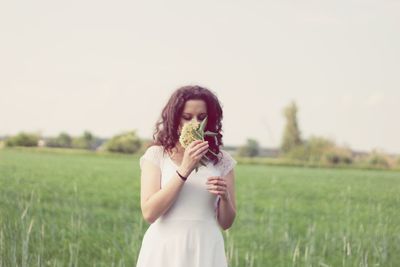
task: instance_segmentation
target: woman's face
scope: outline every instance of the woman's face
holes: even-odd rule
[[[203,100],[189,100],[185,102],[185,104],[181,117],[180,121],[179,132],[180,132],[184,124],[190,121],[194,118],[199,122],[201,122],[207,115],[207,106],[205,101]]]

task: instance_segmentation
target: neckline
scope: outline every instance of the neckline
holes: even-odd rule
[[[181,167],[179,166],[181,165],[176,164],[170,156],[168,152],[166,152],[167,157],[172,164],[177,168]],[[206,164],[208,167],[208,162]]]
[[[167,157],[172,164],[177,168],[179,168],[179,165],[174,162],[170,156],[168,152],[166,152]]]

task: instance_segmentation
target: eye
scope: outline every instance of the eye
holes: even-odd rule
[[[184,120],[189,121],[193,119],[193,117],[185,115],[183,115],[182,118]],[[198,121],[201,121],[205,119],[207,115],[201,115],[196,118]]]

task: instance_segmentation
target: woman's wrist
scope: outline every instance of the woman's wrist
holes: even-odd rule
[[[185,177],[188,177],[190,175],[191,171],[184,167],[180,166],[177,170],[179,173],[180,174]]]
[[[185,182],[186,181],[188,177],[186,175],[186,177],[180,174],[178,170],[176,170],[176,172],[183,182]]]
[[[227,191],[225,195],[221,195],[221,200],[226,202],[227,201],[231,200],[230,199],[229,191],[228,193]]]

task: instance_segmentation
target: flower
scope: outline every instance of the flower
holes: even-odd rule
[[[182,147],[187,148],[191,142],[195,141],[196,140],[204,140],[198,131],[200,124],[196,120],[192,120],[191,122],[185,123],[182,129],[181,134],[179,138],[179,141],[182,146]]]
[[[184,124],[179,139],[179,141],[182,146],[182,147],[187,148],[192,141],[200,140],[204,141],[204,137],[207,136],[214,136],[214,137],[218,135],[218,133],[216,133],[208,131],[204,131],[206,127],[208,119],[207,117],[200,123],[193,119],[189,122]],[[205,154],[202,159],[199,161],[200,165],[206,166],[206,160],[210,160]],[[208,152],[209,152],[217,156],[217,155],[210,150],[208,148]],[[196,172],[198,171],[199,166],[198,164],[195,168]]]

